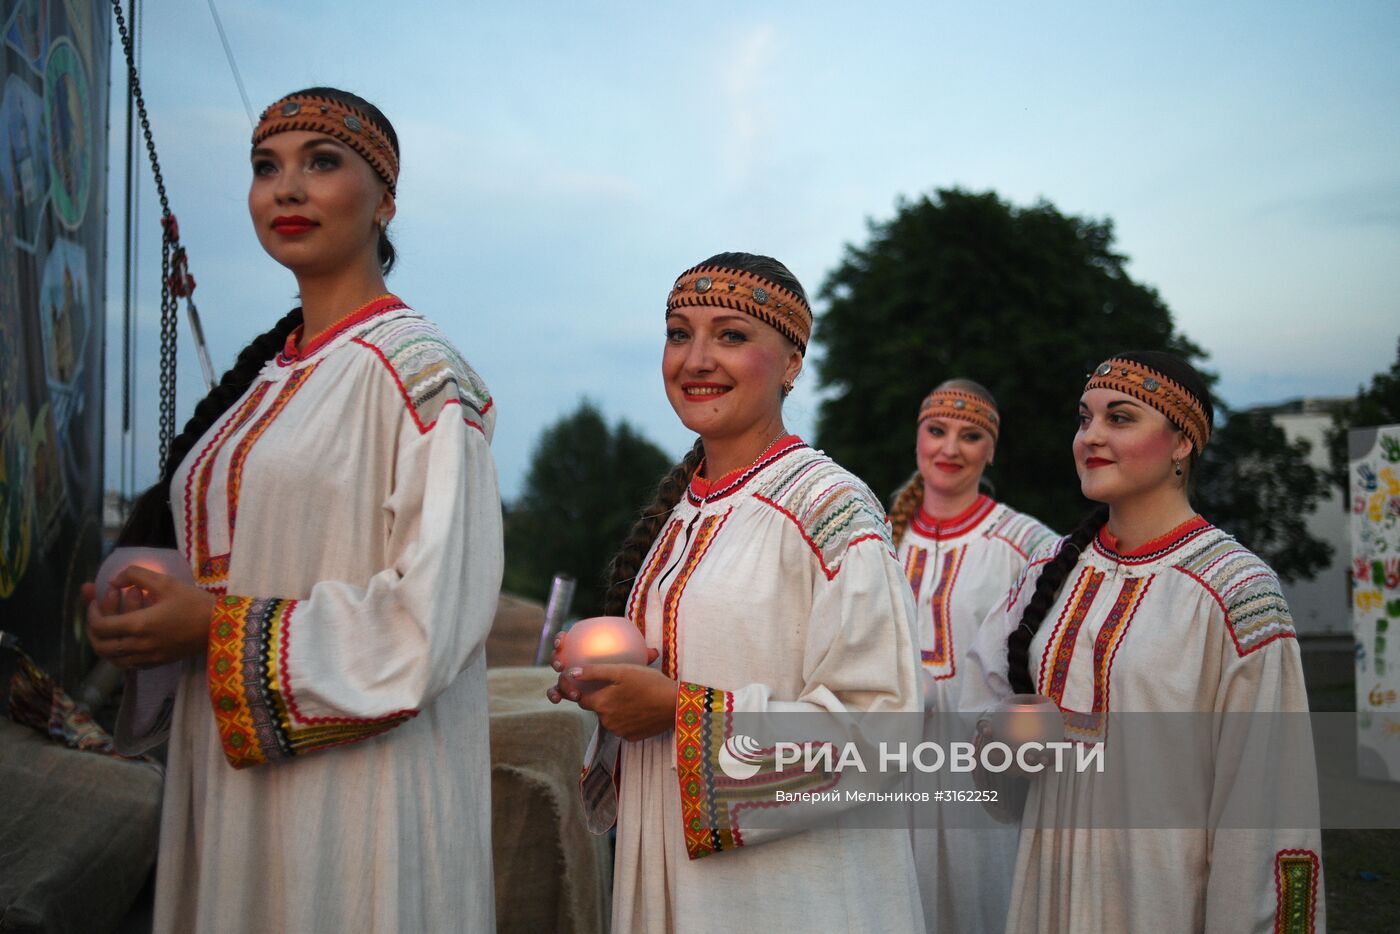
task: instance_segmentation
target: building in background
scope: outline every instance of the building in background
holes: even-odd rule
[[[1309,533],[1333,546],[1332,561],[1312,579],[1283,582],[1283,589],[1300,636],[1352,636],[1352,619],[1347,584],[1350,545],[1349,516],[1334,485],[1329,483],[1324,497],[1307,520]],[[1256,407],[1253,411],[1267,412],[1291,442],[1302,438],[1311,444],[1309,460],[1313,467],[1330,470],[1326,436],[1332,425],[1332,414],[1339,405],[1351,400],[1347,397],[1298,399],[1276,405]]]

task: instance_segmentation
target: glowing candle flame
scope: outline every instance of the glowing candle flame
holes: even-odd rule
[[[1042,744],[1064,741],[1064,721],[1058,705],[1050,698],[1039,695],[1013,695],[1000,706],[994,715],[992,725],[993,739],[1008,744],[1013,750],[1024,744],[1033,742]]]
[[[194,584],[193,577],[184,556],[177,550],[142,547],[120,547],[113,550],[100,566],[95,579],[97,599],[101,600],[111,586],[111,581],[121,572],[132,566],[173,577],[185,583]],[[137,586],[122,588],[118,611],[123,612],[139,608],[146,604],[145,595]]]
[[[566,668],[597,664],[621,663],[642,665],[646,663],[647,651],[645,639],[633,623],[622,617],[593,617],[576,622],[566,633],[561,648],[561,658]]]

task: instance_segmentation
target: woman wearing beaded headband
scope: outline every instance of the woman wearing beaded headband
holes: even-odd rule
[[[897,553],[918,605],[916,625],[920,645],[926,709],[939,712],[960,712],[966,656],[980,624],[1001,602],[1024,568],[1029,554],[1055,534],[1034,518],[1017,512],[980,491],[983,472],[992,463],[1002,424],[992,393],[970,379],[952,379],[937,386],[921,403],[916,426],[916,472],[895,498],[890,516]],[[927,930],[999,930],[1005,921],[1016,848],[1016,833],[988,818],[982,826],[969,826],[966,812],[957,814],[956,826],[943,827],[944,810],[933,808],[915,822],[913,840]],[[946,790],[973,790],[965,774],[933,775]],[[930,718],[930,733],[936,734],[944,719]],[[930,734],[929,741],[950,739]]]
[[[1067,537],[1039,548],[1008,598],[1008,607],[985,623],[969,656],[971,709],[986,710],[1011,694],[1045,694],[1063,711],[1067,740],[1106,751],[1106,771],[1045,771],[1032,781],[1022,823],[1008,932],[1118,930],[1254,932],[1322,930],[1320,834],[1306,828],[1316,801],[1315,774],[1305,719],[1276,716],[1308,710],[1294,628],[1276,577],[1263,561],[1192,510],[1188,483],[1211,432],[1213,411],[1204,379],[1182,359],[1160,352],[1120,353],[1095,368],[1081,397],[1073,452],[1084,495],[1105,505]],[[1210,717],[1136,718],[1129,733],[1123,713],[1206,714]],[[1200,746],[1165,745],[1166,734],[1180,740],[1183,722]]]
[[[486,387],[437,328],[384,289],[394,256],[384,230],[395,211],[399,143],[388,120],[368,102],[337,89],[314,88],[289,95],[265,111],[253,137],[249,210],[265,251],[295,275],[302,304],[245,349],[173,443],[160,481],[140,499],[120,543],[177,547],[188,562],[197,587],[134,568],[114,583],[137,585],[151,597],[147,606],[121,612],[110,594],[89,605],[90,636],[98,653],[131,670],[117,740],[134,751],[170,738],[154,918],[156,931],[352,931],[491,930],[493,926],[488,737],[482,645],[493,618],[502,567],[500,504],[489,442],[495,415]],[[151,723],[130,715],[161,704],[161,690],[174,691],[173,714]]]
[[[704,931],[727,925],[772,930],[922,930],[908,835],[902,830],[867,830],[811,825],[823,809],[828,823],[840,805],[777,804],[774,791],[796,788],[766,760],[745,786],[727,780],[723,755],[733,716],[782,712],[916,711],[920,698],[911,628],[912,600],[894,559],[881,506],[860,481],[783,428],[782,400],[801,366],[812,322],[804,291],[786,268],[770,258],[738,253],[715,256],[679,276],[668,298],[662,372],[668,398],[683,424],[700,436],[691,452],[663,481],[611,566],[606,612],[625,615],[641,628],[660,668],[600,664],[564,672],[551,700],[565,696],[598,713],[601,727],[592,744],[583,783],[590,823],[597,831],[617,822],[612,929],[619,932]],[[592,694],[580,695],[574,679],[606,682]]]

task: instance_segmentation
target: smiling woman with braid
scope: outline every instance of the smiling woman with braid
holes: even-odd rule
[[[1087,817],[1112,807],[1125,787],[1117,778],[1157,752],[1154,728],[1186,718],[1135,718],[1132,738],[1145,738],[1137,758],[1124,752],[1112,761],[1118,772],[1044,771],[1032,780],[1022,824],[1007,932],[1310,932],[1324,929],[1319,832],[1262,827],[1289,824],[1272,811],[1286,793],[1317,801],[1312,753],[1293,758],[1278,714],[1308,711],[1294,627],[1275,575],[1263,561],[1194,512],[1187,492],[1211,431],[1214,412],[1204,379],[1180,358],[1161,352],[1120,353],[1095,368],[1079,401],[1073,453],[1084,496],[1102,504],[1068,536],[1034,553],[1002,613],[987,619],[969,656],[970,710],[987,710],[1011,694],[1045,694],[1063,711],[1067,740],[1113,753],[1129,726],[1107,715],[1209,713],[1219,736],[1196,747],[1161,747],[1172,786],[1160,800],[1141,783],[1128,786],[1129,819],[1085,830]],[[1162,800],[1189,801],[1201,818],[1155,830],[1150,823]],[[1222,819],[1245,805],[1257,807],[1246,824]]]
[[[724,767],[726,742],[741,741],[743,715],[802,712],[805,723],[838,721],[855,711],[917,711],[920,697],[911,624],[913,601],[893,554],[882,507],[862,482],[783,427],[783,400],[802,366],[812,321],[804,291],[786,267],[769,257],[726,252],[680,274],[666,300],[662,372],[666,395],[682,423],[700,437],[688,456],[666,477],[612,565],[607,611],[625,615],[643,631],[659,665],[595,665],[564,673],[550,699],[568,698],[597,713],[599,721],[583,781],[585,807],[594,830],[617,824],[611,930],[644,934],[722,930],[911,932],[923,930],[907,832],[837,825],[839,806],[775,800],[775,791],[812,790],[811,778],[799,770],[777,775],[771,759],[753,766],[750,781],[735,783]],[[574,680],[604,683],[583,696]]]
[[[179,548],[198,586],[134,568],[114,583],[141,587],[147,605],[120,613],[111,593],[89,604],[90,638],[97,653],[131,670],[123,705],[174,689],[173,714],[151,728],[124,716],[117,740],[132,750],[170,739],[156,888],[155,929],[160,932],[440,931],[493,929],[488,736],[483,643],[494,614],[502,566],[500,505],[489,441],[495,414],[485,386],[438,329],[384,288],[395,255],[384,230],[394,215],[399,152],[393,128],[376,107],[342,90],[313,88],[287,96],[265,111],[253,135],[248,203],[255,232],[268,254],[295,275],[302,305],[246,347],[173,444],[160,481],[140,498],[121,542]]]

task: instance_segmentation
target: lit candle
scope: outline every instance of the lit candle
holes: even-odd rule
[[[104,560],[97,573],[95,580],[97,599],[101,599],[111,586],[111,580],[130,567],[138,567],[157,573],[173,577],[182,582],[193,584],[194,580],[185,558],[179,551],[172,549],[141,547],[118,547]],[[145,594],[137,587],[122,588],[119,606],[119,613],[137,609],[145,605]]]
[[[645,638],[634,623],[623,617],[601,616],[579,620],[565,632],[559,651],[560,659],[566,671],[572,668],[598,664],[623,664],[646,665],[647,647]],[[580,690],[586,693],[604,682],[578,682]]]
[[[1058,705],[1048,697],[1032,694],[1023,694],[1010,696],[998,708],[992,718],[992,739],[1005,743],[1015,751],[1023,744],[1033,742],[1043,744],[1064,741],[1064,721]]]
[[[628,664],[646,664],[647,649],[645,639],[635,624],[623,617],[600,616],[580,620],[567,630],[560,649],[561,658],[566,668],[597,664],[621,663]]]

